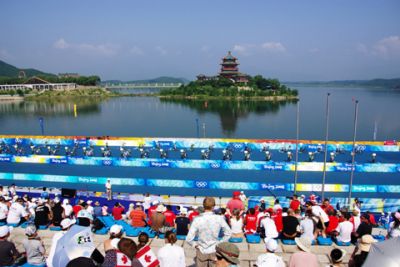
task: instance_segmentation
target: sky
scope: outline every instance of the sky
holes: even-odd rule
[[[30,67],[53,73],[76,72],[85,75],[98,75],[104,80],[114,79],[125,80],[147,79],[162,76],[183,77],[192,80],[199,74],[214,75],[218,73],[220,60],[230,50],[239,59],[241,72],[253,75],[259,74],[284,81],[300,81],[390,78],[400,77],[400,1],[396,0],[334,0],[293,0],[279,1],[257,0],[248,1],[230,0],[205,0],[199,1],[177,0],[148,0],[144,1],[124,0],[113,1],[99,0],[70,0],[66,1],[46,0],[0,0],[0,59],[21,68]]]

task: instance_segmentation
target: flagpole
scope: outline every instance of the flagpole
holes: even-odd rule
[[[358,116],[358,105],[359,101],[355,99],[354,123],[353,137],[353,141],[352,152],[351,151],[352,157],[351,172],[350,176],[349,195],[348,201],[349,207],[349,209],[351,204],[352,190],[353,180],[354,176],[355,164],[355,149],[356,135]]]
[[[300,100],[298,100],[297,103],[296,122],[296,142],[295,161],[295,166],[294,185],[294,194],[296,194],[297,190],[298,169],[298,156],[299,132],[299,117],[300,111],[299,113],[300,104]]]
[[[330,93],[327,93],[326,102],[326,118],[325,137],[325,143],[324,148],[325,146],[324,153],[324,162],[323,169],[322,188],[322,194],[321,192],[322,197],[322,201],[324,200],[325,188],[326,173],[326,169],[327,153],[328,149],[327,145],[328,141],[329,121],[329,101]]]

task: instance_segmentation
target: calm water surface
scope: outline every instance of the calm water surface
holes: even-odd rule
[[[41,135],[39,120],[41,116],[44,120],[44,134],[51,135],[133,136],[156,137],[185,137],[236,138],[285,138],[296,139],[296,102],[275,103],[271,102],[243,101],[178,101],[164,100],[153,97],[122,97],[105,100],[83,99],[60,102],[38,102],[28,101],[17,103],[0,102],[0,134],[26,134]],[[355,88],[293,87],[299,90],[300,100],[300,139],[325,139],[325,115],[326,95],[330,91],[330,123],[329,140],[353,140],[354,103],[353,99],[359,99],[359,112],[357,132],[357,140],[373,140],[375,125],[377,140],[399,139],[400,127],[400,92],[391,90]],[[74,117],[73,104],[77,104],[77,117]]]

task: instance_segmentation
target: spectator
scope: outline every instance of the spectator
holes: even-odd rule
[[[373,243],[377,241],[370,235],[364,235],[361,239],[357,246],[355,248],[350,258],[349,263],[349,267],[361,267],[364,263],[369,253],[372,242]],[[361,253],[360,254],[356,254],[360,249]]]
[[[319,263],[317,257],[317,256],[312,253],[311,252],[311,240],[307,237],[302,237],[300,238],[296,238],[295,241],[298,247],[301,251],[293,254],[292,255],[289,260],[289,267],[319,267]]]
[[[139,260],[135,258],[137,251],[137,247],[136,243],[132,240],[127,238],[121,238],[118,244],[117,249],[110,249],[106,251],[106,255],[104,259],[104,263],[101,265],[104,267],[126,266],[139,267],[143,267]]]
[[[283,217],[282,220],[283,225],[282,234],[282,239],[289,239],[294,240],[298,233],[299,226],[299,222],[295,216],[294,215],[294,211],[290,209],[288,211],[288,216]]]
[[[246,205],[247,198],[244,192],[245,191],[240,191],[239,199]]]
[[[368,211],[366,213],[369,217],[369,221],[372,226],[374,227],[378,227],[378,226],[375,219],[374,215]]]
[[[60,226],[61,221],[66,217],[64,212],[64,208],[62,206],[59,198],[55,198],[54,201],[54,205],[52,208],[52,213],[53,215],[52,220],[52,224],[55,226]]]
[[[102,216],[108,216],[108,206],[107,205],[103,205],[102,208]]]
[[[181,208],[179,216],[175,219],[175,223],[176,233],[178,235],[187,235],[189,230],[190,222],[189,218],[186,217],[187,211],[187,209],[185,208]]]
[[[311,240],[317,239],[316,238],[315,233],[316,224],[314,220],[313,219],[313,215],[311,211],[312,210],[307,210],[305,214],[305,215],[304,219],[300,221],[301,238],[302,237],[307,237]]]
[[[82,209],[77,215],[79,225],[88,227],[91,226],[91,225],[93,221],[93,217],[86,209]]]
[[[354,229],[352,230],[357,231],[358,228],[361,222],[360,216],[360,212],[357,210],[353,210],[352,215],[353,213],[353,215],[350,220],[350,221],[353,225]]]
[[[76,205],[75,205],[72,207],[74,216],[76,217],[80,210],[83,208],[82,205],[84,201],[80,199],[78,201],[77,199]],[[86,206],[86,202],[84,205]]]
[[[230,222],[232,237],[243,237],[243,220],[241,216],[240,215],[240,210],[238,209],[234,209],[233,212]]]
[[[0,196],[0,223],[7,223],[8,207],[6,203],[5,198],[2,196]],[[0,192],[1,194],[1,189]]]
[[[152,202],[150,194],[147,192],[144,197],[143,202],[143,208],[145,213],[147,213],[147,212],[151,205],[151,200]]]
[[[39,226],[45,226],[47,227],[50,223],[52,219],[50,212],[50,209],[47,207],[42,199],[39,199],[38,201],[38,205],[35,209],[35,215],[34,222],[36,227],[39,228]]]
[[[131,225],[134,227],[142,227],[146,226],[146,215],[142,209],[142,206],[137,203],[135,209],[130,212],[129,216],[131,220]]]
[[[264,228],[264,236],[262,233],[261,236],[265,237],[265,242],[266,242],[270,239],[278,238],[279,234],[276,227],[275,222],[270,218],[270,214],[267,212],[265,217],[262,219],[261,220],[260,225],[263,230]]]
[[[130,215],[131,211],[133,211],[135,209],[135,205],[134,203],[130,203],[128,207],[128,210],[126,212],[126,218],[129,222],[131,219]]]
[[[107,200],[109,201],[112,200],[112,185],[110,179],[107,179],[107,181],[105,185],[106,191]]]
[[[46,262],[45,261],[45,250],[43,241],[38,236],[37,232],[37,228],[33,225],[28,225],[25,229],[25,233],[28,238],[23,240],[22,244],[26,252],[27,262],[32,265],[37,266],[45,266]]]
[[[92,200],[87,200],[86,204],[87,203],[86,211],[87,210],[90,214],[94,215],[94,207],[92,205]]]
[[[245,226],[245,233],[248,234],[254,234],[257,230],[257,217],[255,214],[255,210],[254,208],[250,208],[247,213],[245,217],[245,222],[244,220]]]
[[[9,228],[8,226],[0,226],[0,266],[14,266],[14,264],[17,259],[20,255],[20,254],[16,249],[15,244],[7,240],[10,235]]]
[[[339,224],[336,230],[337,234],[338,234],[337,239],[339,241],[345,243],[347,243],[351,241],[351,234],[353,230],[353,226],[351,222],[349,222],[350,216],[350,214],[346,212],[346,213],[343,214],[344,220],[343,222],[339,223]]]
[[[327,228],[326,229],[326,234],[329,235],[333,235],[331,234],[335,231],[339,224],[339,219],[337,215],[336,210],[330,210],[328,213],[329,220],[329,224]]]
[[[345,265],[341,263],[346,255],[346,251],[342,249],[334,248],[330,253],[330,260],[332,264],[331,263],[330,267],[344,267]]]
[[[217,258],[216,265],[218,267],[238,266],[240,262],[239,260],[239,256],[240,252],[237,246],[234,244],[227,242],[221,242],[223,243],[219,243],[216,247],[216,260]]]
[[[83,267],[81,266],[90,267],[95,267],[97,266],[94,261],[90,258],[84,257],[79,257],[69,261],[69,263],[65,266],[68,267]]]
[[[185,267],[186,265],[185,260],[185,256],[184,251],[182,247],[174,244],[178,241],[175,235],[172,231],[167,231],[165,234],[165,246],[159,249],[158,254],[157,252],[157,257],[160,263],[160,267]]]
[[[166,222],[165,217],[162,213],[166,210],[165,209],[164,205],[161,204],[157,206],[156,213],[153,213],[151,220],[152,222],[151,227],[153,231],[158,232],[165,233],[164,225],[165,226],[166,226]]]
[[[17,202],[12,203],[9,209],[7,220],[7,223],[10,224],[21,224],[29,219],[29,214],[26,209],[23,205],[23,199],[21,198],[19,198],[15,201]]]
[[[46,261],[48,267],[53,267],[53,265],[53,263],[52,263],[55,252],[56,247],[58,242],[71,227],[71,226],[75,224],[75,220],[72,220],[68,218],[64,219],[63,219],[60,224],[61,228],[61,231],[57,232],[54,234],[52,239],[51,246],[50,250],[49,255]],[[54,267],[58,267],[56,266],[54,266]]]
[[[64,211],[66,218],[70,218],[72,214],[73,210],[73,207],[69,204],[69,200],[68,199],[64,199],[63,202],[62,206],[64,209]]]
[[[200,215],[200,213],[198,207],[199,206],[192,206],[192,211],[188,213],[188,217],[190,221],[191,223],[195,217],[199,215]]]
[[[369,222],[369,215],[367,214],[362,214],[361,219],[361,223],[356,231],[352,233],[352,241],[354,245],[356,241],[357,243],[357,239],[360,238],[365,235],[371,235],[372,233],[372,226]]]
[[[165,222],[167,226],[175,227],[174,226],[176,217],[175,213],[171,210],[171,205],[166,205],[166,209],[163,213],[163,214],[165,217]]]
[[[330,200],[327,198],[325,198],[321,207],[327,215],[328,213],[329,215],[330,211],[334,211],[335,210],[334,207],[330,204]]]
[[[102,206],[101,208],[100,203],[101,202],[97,201],[94,203],[93,214],[95,218],[103,216],[102,213]]]
[[[112,214],[115,220],[121,220],[122,218],[122,213],[123,213],[125,209],[123,205],[118,202],[116,202],[112,210]]]
[[[322,235],[324,237],[326,237],[326,233],[325,231],[326,229],[329,225],[329,218],[325,211],[319,206],[318,205],[314,205],[313,202],[310,201],[306,203],[306,209],[311,210],[313,214],[317,219],[318,217],[318,222],[316,226],[317,230],[317,235],[320,231]]]
[[[240,200],[239,195],[240,197],[240,193],[239,191],[235,191],[234,190],[232,199],[229,200],[226,207],[228,210],[230,215],[233,214],[234,209],[238,209],[242,214],[242,212],[244,209],[245,208],[243,202]]]
[[[282,205],[281,207],[279,199],[275,199],[274,205],[273,209],[275,213],[276,212],[279,210],[283,210]]]
[[[107,252],[109,250],[113,250],[118,249],[118,243],[120,240],[123,234],[122,229],[123,231],[123,227],[120,225],[114,224],[116,225],[112,225],[109,232],[110,234],[109,239],[106,239],[103,243],[104,247],[104,251]]]
[[[230,228],[222,217],[213,213],[213,210],[215,206],[215,199],[211,197],[206,197],[203,201],[203,206],[205,211],[194,220],[191,226],[188,234],[185,240],[196,249],[196,266],[200,267],[207,266],[210,264],[212,264],[215,258],[216,246],[219,242],[219,234],[222,229],[223,234],[221,243],[228,241],[231,235]],[[196,243],[194,240],[195,236],[198,236],[198,240]]]
[[[265,244],[266,248],[266,253],[258,256],[256,261],[255,266],[260,267],[268,266],[269,267],[284,267],[286,266],[282,258],[281,257],[276,255],[275,253],[276,249],[277,251],[278,245],[277,241],[273,239],[269,239]]]
[[[150,225],[152,224],[151,217],[152,219],[152,215],[156,213],[156,210],[158,206],[161,203],[157,200],[155,200],[152,202],[152,206],[148,209],[147,213],[148,223]]]
[[[42,190],[40,197],[41,198],[45,200],[48,200],[49,198],[49,193],[47,192],[47,188],[45,187],[43,187]]]
[[[9,193],[10,196],[13,197],[17,195],[16,190],[16,186],[13,182],[9,187],[8,189]]]
[[[142,248],[146,246],[149,241],[149,237],[147,233],[143,232],[141,232],[138,237],[138,250],[140,250]]]
[[[291,201],[290,202],[289,208],[295,211],[300,210],[300,206],[301,204],[299,200],[298,201],[298,196],[295,194],[294,194]]]
[[[393,219],[393,221],[389,224],[388,237],[389,238],[393,238],[400,237],[400,211],[397,211],[392,215]]]

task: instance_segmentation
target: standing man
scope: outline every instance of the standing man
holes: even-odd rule
[[[112,187],[110,179],[107,179],[107,181],[105,185],[106,190],[107,200],[112,200]]]
[[[232,215],[234,209],[238,209],[241,211],[241,215],[245,208],[245,207],[243,203],[240,199],[240,193],[239,191],[235,191],[234,193],[233,191],[233,195],[232,199],[229,200],[227,204],[227,208],[229,211],[229,215]]]
[[[186,241],[196,249],[196,266],[201,267],[210,266],[214,266],[214,262],[216,255],[216,246],[221,242],[227,242],[231,236],[231,232],[230,228],[223,217],[219,215],[214,214],[213,210],[215,206],[215,199],[211,197],[206,197],[203,202],[203,206],[205,211],[194,219],[192,225],[186,238]],[[222,229],[223,233],[223,236],[221,240],[219,240],[219,234]],[[198,240],[196,243],[194,240],[195,236],[198,236]]]

